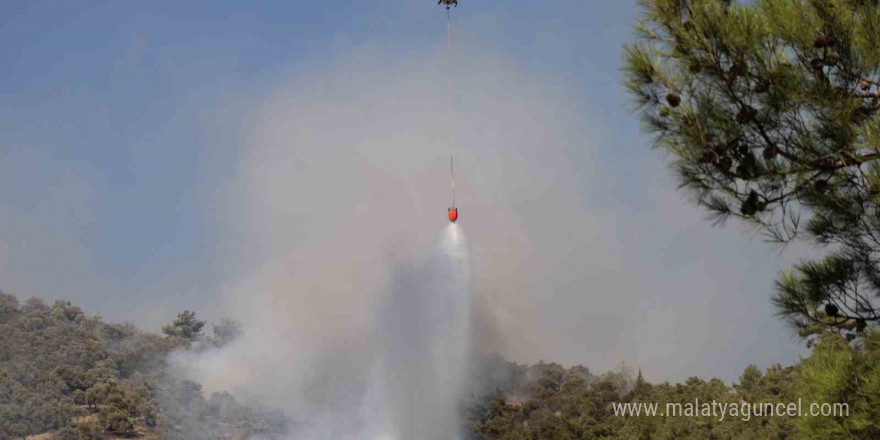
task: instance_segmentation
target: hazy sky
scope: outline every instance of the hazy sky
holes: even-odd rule
[[[0,288],[21,297],[67,298],[108,319],[155,329],[185,307],[211,319],[227,314],[248,321],[297,319],[305,333],[320,339],[367,318],[373,297],[387,282],[388,268],[418,256],[441,233],[448,199],[447,155],[456,154],[462,226],[470,242],[473,290],[478,299],[479,344],[518,362],[557,361],[603,371],[624,361],[654,379],[678,380],[694,375],[735,379],[746,365],[795,362],[801,346],[774,316],[768,301],[776,271],[797,260],[797,249],[781,254],[735,223],[716,229],[678,192],[659,151],[651,151],[621,85],[621,50],[637,14],[633,1],[462,1],[453,12],[455,49],[451,59],[445,47],[445,12],[432,1],[151,2],[132,7],[124,2],[5,2],[0,13],[0,232]],[[448,120],[447,72],[454,72],[455,116]]]

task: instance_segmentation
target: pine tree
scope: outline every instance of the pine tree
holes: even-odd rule
[[[854,339],[880,320],[880,147],[880,7],[874,0],[759,0],[748,4],[722,0],[640,0],[643,15],[636,27],[637,40],[625,48],[625,85],[635,98],[647,131],[656,134],[656,146],[670,154],[672,167],[684,188],[720,222],[735,217],[755,226],[772,240],[783,244],[799,238],[825,247],[826,253],[821,259],[804,261],[778,276],[773,302],[781,316],[795,326],[803,337],[810,338],[828,328]]]
[[[167,325],[162,328],[163,333],[171,337],[179,337],[189,341],[193,341],[200,340],[203,336],[202,332],[205,322],[197,319],[194,311],[185,310],[177,315],[176,320],[171,324]]]
[[[846,404],[846,407],[837,407],[835,417],[803,417],[797,419],[798,431],[805,434],[801,437],[809,440],[830,439],[860,439],[871,440],[880,438],[880,333],[868,330],[859,343],[850,344],[841,336],[828,333],[822,334],[811,356],[803,361],[800,367],[796,385],[797,395],[810,404],[819,403]],[[823,408],[830,413],[833,408]]]

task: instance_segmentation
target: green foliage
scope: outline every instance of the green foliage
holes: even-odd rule
[[[807,440],[833,439],[848,440],[874,440],[880,438],[880,334],[870,331],[857,344],[834,332],[826,331],[821,335],[810,356],[797,365],[788,367],[773,365],[763,371],[753,365],[747,366],[736,384],[729,386],[717,378],[706,381],[695,377],[678,384],[650,384],[639,372],[635,379],[630,379],[626,371],[593,376],[582,367],[565,369],[555,364],[540,363],[531,367],[503,363],[496,360],[478,365],[484,369],[480,382],[491,376],[504,378],[493,382],[495,392],[471,402],[465,412],[471,437],[477,439],[563,439],[666,440],[678,439],[753,440],[778,439]],[[718,415],[688,417],[668,417],[644,415],[615,416],[613,409],[614,403],[640,403],[657,404],[661,413],[668,403],[685,405],[697,401],[732,405],[767,404],[775,405],[802,402],[803,416],[776,415],[772,417],[752,413],[749,417],[726,415],[722,421]],[[837,416],[812,416],[808,414],[812,404],[845,404],[848,411],[839,406]]]
[[[800,237],[830,248],[828,256],[818,261],[806,261],[780,276],[773,301],[782,316],[808,338],[830,327],[854,340],[870,325],[879,322],[880,271],[876,256],[880,250],[880,47],[880,6],[873,0],[761,0],[749,3],[717,0],[640,0],[643,15],[636,28],[637,40],[625,48],[625,84],[636,101],[647,131],[656,134],[656,145],[670,154],[671,164],[681,183],[719,222],[734,216],[758,227],[774,241],[786,242]]]
[[[173,324],[166,327],[167,338],[139,331],[130,324],[108,324],[63,300],[56,301],[50,306],[38,299],[30,299],[21,305],[16,297],[0,292],[0,439],[16,439],[53,430],[56,439],[97,439],[135,436],[141,426],[166,439],[197,439],[246,438],[260,434],[276,434],[284,432],[288,423],[285,415],[273,411],[251,408],[241,405],[229,394],[216,395],[206,402],[199,384],[174,380],[166,374],[166,358],[169,351],[184,349],[200,338],[204,322],[196,320],[193,312],[182,312]],[[225,319],[215,330],[215,339],[228,344],[238,333],[238,325]]]
[[[13,315],[17,313],[19,308],[19,304],[18,300],[15,296],[4,293],[0,290],[0,324],[4,323],[13,317]]]
[[[186,310],[178,314],[177,318],[173,323],[163,327],[162,332],[170,337],[178,337],[190,342],[199,340],[203,337],[202,330],[206,321],[197,320],[193,311]]]
[[[99,427],[97,423],[90,421],[79,423],[74,426],[67,426],[58,431],[52,436],[52,440],[102,440],[108,437],[104,430]]]
[[[761,418],[747,421],[730,416],[720,421],[718,416],[670,417],[641,415],[624,417],[614,414],[613,405],[617,403],[655,403],[665,408],[666,403],[688,404],[695,401],[734,404],[745,402],[789,403],[796,400],[795,389],[796,368],[772,366],[763,373],[752,365],[746,369],[739,384],[730,387],[717,379],[706,381],[693,377],[680,384],[649,384],[639,372],[635,379],[629,378],[627,372],[610,372],[594,377],[581,366],[566,370],[555,364],[540,363],[532,367],[508,365],[507,384],[494,395],[472,404],[467,413],[470,421],[468,426],[472,437],[486,440],[507,439],[613,439],[617,440],[676,439],[700,440],[709,439],[786,439],[795,431],[795,419],[790,417]],[[523,394],[527,390],[532,394]]]
[[[860,344],[852,346],[842,337],[833,333],[826,333],[821,336],[812,356],[802,363],[800,372],[801,377],[798,383],[798,394],[808,403],[840,402],[849,404],[849,417],[812,417],[799,420],[799,430],[805,434],[803,438],[813,440],[830,438],[847,439],[880,439],[880,335],[872,330]]]
[[[609,436],[622,422],[613,416],[611,402],[618,402],[627,392],[631,385],[622,373],[612,372],[595,378],[586,368],[580,366],[568,369],[554,363],[548,364],[542,362],[531,367],[521,367],[513,364],[499,365],[496,361],[491,367],[496,370],[505,369],[506,383],[499,383],[495,393],[480,401],[473,402],[467,412],[470,416],[469,429],[474,437],[486,439],[557,439],[602,438]]]

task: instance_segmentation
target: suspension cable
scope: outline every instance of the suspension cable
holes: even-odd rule
[[[452,68],[453,66],[453,52],[451,32],[451,17],[449,5],[446,5],[447,18],[446,27],[446,31],[448,54],[448,102],[449,106],[448,117],[448,148],[452,151],[454,140],[454,128],[453,124],[454,118],[454,99],[453,76]],[[453,171],[452,154],[450,154],[450,175],[452,194],[453,198],[451,207],[455,208],[456,196],[456,191]]]

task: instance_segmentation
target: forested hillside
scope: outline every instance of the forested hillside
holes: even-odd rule
[[[727,384],[718,379],[705,380],[694,377],[680,384],[651,384],[644,380],[640,371],[633,376],[628,369],[596,375],[579,366],[567,369],[557,364],[540,363],[529,368],[508,363],[500,359],[487,359],[481,367],[484,382],[495,388],[484,398],[476,397],[468,408],[468,426],[473,438],[489,440],[537,439],[696,440],[718,440],[847,439],[880,440],[880,336],[872,332],[861,342],[848,343],[844,335],[829,331],[820,337],[810,356],[794,366],[772,366],[763,371],[754,366],[747,367],[735,384]],[[718,402],[741,408],[759,403],[788,404],[800,400],[805,408],[811,403],[846,403],[849,416],[823,417],[773,417],[727,413],[721,421],[721,414],[709,415],[698,414],[694,417],[628,416],[615,415],[613,405],[623,403],[658,403],[661,413],[668,402],[685,404]]]
[[[472,439],[620,439],[822,439],[831,438],[877,440],[880,434],[880,337],[872,331],[859,341],[849,342],[842,335],[829,331],[814,345],[812,355],[793,367],[773,366],[763,371],[753,366],[747,367],[737,383],[728,385],[718,379],[704,380],[695,377],[679,384],[649,384],[640,372],[625,368],[596,375],[583,366],[565,368],[552,362],[523,367],[494,356],[479,359],[475,368],[472,393],[464,409],[468,434]],[[197,440],[202,439],[297,438],[293,423],[282,412],[243,406],[228,392],[205,396],[198,383],[173,379],[168,373],[165,359],[170,350],[198,350],[225,345],[239,333],[236,323],[226,320],[213,327],[212,337],[203,335],[204,324],[191,312],[183,312],[158,335],[138,330],[131,325],[109,324],[62,299],[50,305],[33,298],[21,304],[15,296],[0,293],[0,439],[21,439],[44,433],[43,439],[95,439],[128,438]],[[695,417],[615,416],[614,404],[632,402],[685,404],[696,400],[731,404],[809,402],[848,403],[849,417],[737,417],[699,416]]]
[[[634,379],[625,369],[593,376],[584,366],[566,369],[559,365],[542,363],[531,367],[516,367],[510,382],[512,387],[472,406],[469,426],[476,438],[489,439],[714,439],[784,439],[794,432],[796,421],[791,417],[763,418],[747,421],[728,416],[722,421],[717,417],[683,417],[669,418],[645,416],[623,417],[615,415],[613,405],[630,402],[659,403],[662,409],[667,402],[687,403],[716,401],[736,404],[743,402],[789,402],[795,399],[797,368],[774,366],[763,372],[753,366],[746,369],[739,383],[730,387],[719,379],[705,380],[693,377],[682,384],[649,384],[638,371]]]
[[[85,314],[80,308],[62,299],[49,305],[38,299],[30,299],[21,304],[15,296],[0,292],[0,439],[20,439],[30,435],[51,432],[53,439],[97,439],[138,436],[166,439],[218,439],[247,438],[259,434],[282,434],[287,428],[287,418],[280,413],[244,407],[226,392],[205,396],[198,383],[176,380],[167,374],[165,362],[167,352],[177,349],[191,349],[192,343],[198,340],[199,346],[221,344],[228,341],[233,324],[227,320],[216,328],[214,337],[202,337],[203,322],[197,320],[192,312],[181,313],[176,321],[165,328],[163,336],[141,331],[130,325],[104,323],[99,317]]]

